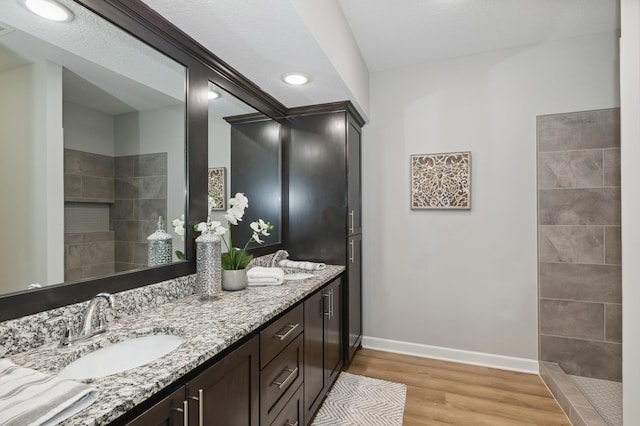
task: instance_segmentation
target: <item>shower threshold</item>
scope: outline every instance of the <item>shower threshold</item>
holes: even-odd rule
[[[550,391],[573,425],[602,426],[610,426],[621,425],[621,421],[618,423],[607,423],[604,417],[582,392],[570,377],[556,363],[544,362],[539,362],[540,376]],[[621,391],[617,397],[620,401],[620,411],[617,417],[615,414],[609,420],[621,419]],[[578,381],[583,382],[584,377],[578,377]],[[593,389],[592,383],[589,382],[589,388]],[[596,379],[591,379],[585,378],[588,380],[598,380]]]

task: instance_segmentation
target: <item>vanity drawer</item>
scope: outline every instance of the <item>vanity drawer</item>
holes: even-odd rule
[[[260,367],[263,368],[292,341],[303,331],[303,304],[298,304],[300,305],[285,314],[263,330],[260,334]]]
[[[303,340],[302,335],[300,335],[266,366],[260,373],[260,398],[261,424],[267,425],[271,424],[275,416],[279,413],[289,400],[291,396],[303,382]]]
[[[270,425],[271,426],[304,426],[303,415],[304,415],[303,400],[303,386],[301,385],[293,395]]]

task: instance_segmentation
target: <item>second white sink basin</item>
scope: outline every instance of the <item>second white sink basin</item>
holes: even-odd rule
[[[175,349],[185,340],[180,336],[164,334],[155,334],[126,340],[97,350],[85,355],[66,366],[58,373],[59,377],[79,380],[103,377],[118,373],[147,364],[167,354]]]

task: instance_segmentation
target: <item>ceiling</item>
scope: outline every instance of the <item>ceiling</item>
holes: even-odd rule
[[[339,0],[350,27],[367,65],[371,72],[491,51],[569,38],[619,29],[619,2],[615,0]]]

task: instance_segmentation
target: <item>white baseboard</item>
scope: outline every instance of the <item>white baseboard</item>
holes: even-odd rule
[[[538,360],[513,357],[487,353],[469,351],[393,340],[387,339],[363,336],[361,345],[365,348],[420,357],[429,358],[493,368],[535,374],[539,374],[539,367]]]

